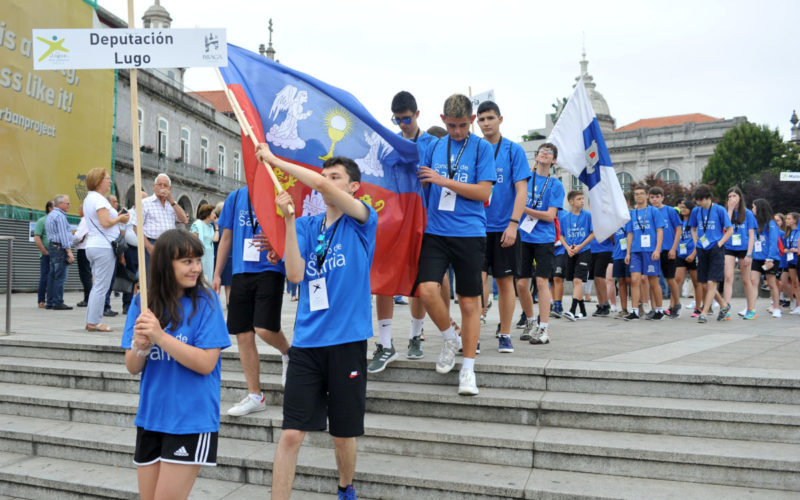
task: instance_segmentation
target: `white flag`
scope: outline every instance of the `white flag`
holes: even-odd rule
[[[567,103],[548,139],[552,143],[558,147],[558,163],[588,186],[590,207],[595,237],[599,241],[604,241],[630,220],[630,213],[614,169],[597,119],[590,102],[581,76],[573,94]]]

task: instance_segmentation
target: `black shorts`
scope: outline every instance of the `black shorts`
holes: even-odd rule
[[[613,261],[613,278],[631,278],[630,272],[629,265],[625,263],[624,259],[617,259]]]
[[[534,273],[534,260],[535,262],[535,275],[537,278],[550,279],[553,275],[554,260],[555,256],[554,253],[555,247],[553,243],[533,243],[521,242],[516,248],[517,252],[516,265],[517,263],[516,276],[517,279],[524,279],[533,277]]]
[[[483,270],[496,278],[500,278],[512,276],[516,268],[516,259],[517,247],[520,243],[518,237],[513,246],[507,247],[502,247],[501,242],[502,232],[489,232],[486,236],[486,243]]]
[[[281,312],[283,300],[283,292],[285,277],[282,273],[274,271],[265,271],[258,273],[242,273],[233,275],[228,307],[227,324],[229,333],[233,335],[252,331],[256,328],[262,328],[274,332],[280,331]]]
[[[708,249],[697,248],[697,265],[698,283],[704,283],[711,281],[719,283],[724,281],[724,250],[715,243]]]
[[[482,294],[482,279],[481,275],[482,265],[484,261],[485,237],[457,237],[433,235],[426,233],[423,237],[419,260],[417,283],[432,282],[440,283],[451,263],[453,267],[456,281],[456,294],[467,297],[476,297]]]
[[[606,276],[608,265],[613,262],[612,256],[612,252],[600,252],[598,253],[592,253],[592,262],[591,266],[593,271],[593,275],[596,279],[598,277],[604,279]]]
[[[363,340],[339,345],[311,348],[290,347],[289,352],[289,363],[284,391],[282,428],[303,431],[324,431],[326,427],[326,418],[331,436],[345,438],[363,436],[366,399],[367,371],[367,341]]]
[[[747,250],[746,249],[742,250],[733,250],[725,248],[725,255],[727,256],[729,255],[741,259],[745,258],[747,254]]]
[[[554,256],[553,274],[553,278],[559,278],[564,279],[568,265],[568,261],[569,257],[567,253],[564,253]]]
[[[565,279],[568,281],[578,279],[584,282],[588,281],[590,263],[592,258],[591,251],[587,250],[572,257],[568,257],[566,268],[566,272]]]
[[[146,466],[160,461],[192,465],[205,465],[212,466],[216,465],[218,437],[218,432],[180,435],[145,430],[141,427],[137,427],[137,434],[133,462],[138,466]]]
[[[697,270],[697,259],[695,258],[690,262],[686,261],[684,257],[676,257],[676,267],[683,267],[689,270]]]
[[[766,261],[764,260],[753,260],[751,266],[751,271],[755,271],[760,273],[765,276],[771,274],[779,277],[783,270],[777,265],[778,264],[773,263],[773,267],[765,271],[763,267]]]
[[[677,258],[675,259],[670,259],[668,255],[669,255],[669,250],[662,250],[660,256],[660,260],[661,272],[662,276],[666,279],[671,279],[675,277],[676,262]]]

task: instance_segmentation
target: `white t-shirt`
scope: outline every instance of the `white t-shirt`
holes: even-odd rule
[[[134,247],[138,247],[137,236],[133,229],[134,226],[136,226],[136,213],[135,208],[128,209],[128,214],[130,215],[129,224],[121,224],[121,228],[125,230],[125,238],[128,245]]]
[[[104,208],[108,210],[109,219],[113,219],[118,216],[118,212],[112,208],[107,199],[96,191],[90,191],[84,200],[83,205],[84,215],[88,223],[88,236],[86,244],[86,248],[111,248],[110,242],[116,240],[120,233],[118,225],[113,225],[109,228],[104,228],[100,223],[97,215],[97,211]]]

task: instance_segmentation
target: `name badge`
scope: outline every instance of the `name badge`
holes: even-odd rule
[[[757,252],[762,252],[762,244],[760,240],[758,240],[754,242],[754,251]]]
[[[454,211],[456,202],[456,193],[451,190],[446,188],[442,188],[438,208],[441,211]]]
[[[650,246],[650,235],[648,234],[642,234],[641,237],[640,241],[641,247],[649,248]]]
[[[320,278],[309,281],[309,299],[310,311],[314,311],[325,310],[329,308],[326,284],[326,279],[322,277]]]
[[[795,254],[793,253],[786,253],[786,258],[787,262],[793,262],[794,260]]]
[[[743,235],[734,233],[731,237],[731,243],[733,246],[738,247],[742,246],[742,236]]]
[[[627,249],[627,238],[621,238],[619,241],[621,250],[626,251]]]
[[[700,238],[700,241],[701,245],[704,249],[706,248],[710,245],[710,241],[707,238],[705,234]]]
[[[525,215],[519,226],[521,230],[530,233],[532,232],[538,222],[538,219],[529,217],[528,215]]]
[[[260,252],[256,246],[254,238],[244,238],[243,255],[243,261],[248,262],[258,262],[260,259]]]

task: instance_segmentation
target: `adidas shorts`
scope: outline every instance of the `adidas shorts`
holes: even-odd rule
[[[192,465],[199,465],[216,466],[216,461],[218,436],[218,432],[180,435],[145,430],[141,427],[137,427],[137,435],[133,462],[138,466],[150,465],[159,461]]]

